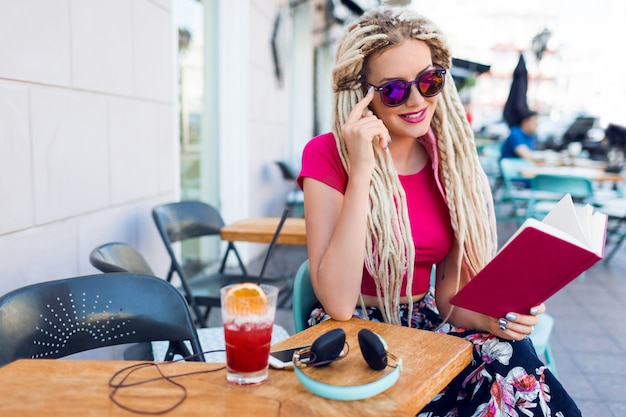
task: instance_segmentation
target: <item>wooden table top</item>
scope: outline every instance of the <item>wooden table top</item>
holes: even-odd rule
[[[187,396],[181,405],[164,415],[189,417],[224,416],[284,417],[329,416],[413,416],[471,361],[471,344],[460,338],[396,326],[353,319],[348,322],[328,321],[299,333],[274,346],[275,350],[311,343],[320,335],[333,328],[340,327],[345,330],[351,350],[347,357],[325,368],[304,369],[311,377],[333,384],[362,384],[380,377],[380,372],[369,369],[361,356],[356,335],[361,328],[368,328],[378,333],[386,340],[390,351],[403,359],[403,366],[398,382],[386,391],[368,399],[356,401],[335,401],[316,396],[305,389],[297,380],[292,370],[271,370],[267,381],[257,386],[235,386],[226,382],[225,369],[176,378],[175,381],[187,388]],[[77,416],[128,416],[135,415],[110,402],[108,381],[114,373],[136,362],[120,361],[100,361],[25,359],[8,364],[0,369],[0,415],[28,417]],[[163,410],[183,397],[180,389],[160,381],[124,389],[116,397],[124,405],[143,410]],[[169,375],[219,368],[222,364],[190,362],[160,364],[162,372]],[[137,373],[137,379],[144,380],[157,375],[153,368]]]
[[[240,241],[262,243],[270,243],[280,221],[279,217],[274,218],[255,218],[240,220],[225,226],[221,230],[221,239],[228,241]],[[277,244],[302,245],[306,245],[306,231],[304,218],[287,218],[277,240]]]

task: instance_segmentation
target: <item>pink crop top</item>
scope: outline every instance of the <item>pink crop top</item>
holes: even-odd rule
[[[450,249],[452,241],[452,231],[448,208],[444,198],[436,180],[432,166],[428,165],[416,174],[398,176],[406,194],[408,210],[415,250],[415,261],[412,294],[424,294],[429,288],[432,265],[441,261],[446,255]],[[297,181],[301,188],[304,176],[315,179],[337,190],[343,194],[347,186],[348,176],[342,165],[335,143],[334,135],[329,133],[314,138],[307,144],[303,152],[302,163],[302,169]],[[374,280],[364,266],[361,288],[362,294],[376,296],[376,288]],[[401,289],[401,296],[406,296],[406,277]]]

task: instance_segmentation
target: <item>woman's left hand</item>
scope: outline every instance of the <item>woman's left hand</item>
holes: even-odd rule
[[[546,311],[545,305],[543,303],[530,309],[529,314],[524,314],[513,312],[509,312],[502,318],[490,318],[490,332],[495,335],[502,338],[512,340],[521,340],[529,336],[534,331],[534,327],[538,322],[538,316]]]

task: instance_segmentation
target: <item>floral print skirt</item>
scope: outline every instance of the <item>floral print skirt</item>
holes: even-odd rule
[[[410,319],[411,327],[443,333],[463,338],[469,341],[474,345],[472,362],[441,392],[419,413],[417,417],[535,417],[574,417],[582,415],[575,403],[556,378],[539,359],[530,340],[514,341],[499,338],[486,332],[457,328],[449,324],[439,327],[442,321],[435,304],[432,289],[421,301],[413,303],[412,313],[406,304],[400,306],[400,316],[402,325],[407,326]],[[354,316],[364,319],[382,322],[383,318],[379,309],[375,307],[367,307],[365,312],[360,308],[355,309]],[[330,318],[319,304],[311,313],[308,323],[310,327]]]

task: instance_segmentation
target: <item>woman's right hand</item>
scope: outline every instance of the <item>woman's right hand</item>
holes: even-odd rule
[[[390,141],[390,136],[388,131],[384,124],[368,107],[374,96],[374,90],[371,86],[366,95],[354,106],[342,128],[342,133],[348,152],[348,156],[352,174],[362,170],[371,173],[375,165],[374,153],[372,144],[374,141],[383,149],[387,148]]]

